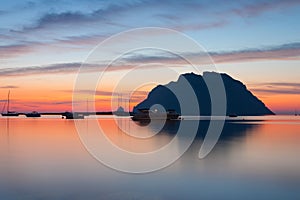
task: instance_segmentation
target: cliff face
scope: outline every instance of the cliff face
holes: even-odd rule
[[[148,95],[147,99],[146,99],[140,103],[134,108],[134,112],[141,108],[150,108],[153,104],[158,104],[162,105],[166,109],[175,109],[178,113],[182,114],[179,102],[174,92],[183,96],[187,93],[185,85],[187,80],[193,89],[197,97],[198,105],[189,105],[192,107],[199,106],[200,111],[200,115],[211,115],[211,100],[208,88],[205,81],[209,79],[218,74],[214,72],[204,72],[203,76],[194,74],[195,73],[189,73],[181,75],[176,82],[171,82],[166,85],[160,85],[154,88]],[[227,106],[226,115],[232,114],[236,114],[240,116],[270,115],[274,114],[271,110],[266,107],[264,103],[255,96],[248,90],[244,84],[239,81],[234,79],[226,74],[220,74],[224,84],[226,94],[227,102]],[[193,108],[189,108],[187,113],[183,113],[186,115],[196,115],[193,112]],[[213,84],[211,87],[214,88]]]

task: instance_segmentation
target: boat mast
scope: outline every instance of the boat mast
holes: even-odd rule
[[[86,100],[86,111],[88,114],[89,109],[88,111],[88,97]]]
[[[9,113],[10,99],[10,91],[9,89],[8,95],[8,99],[7,103],[8,101],[7,109],[7,113]]]
[[[4,113],[4,112],[6,108],[7,102],[6,100],[2,109],[2,112],[0,113]]]
[[[117,110],[119,108],[120,104],[120,94],[118,92],[118,96],[117,101],[118,105]]]
[[[123,105],[122,92],[120,95],[121,99],[120,100],[120,107],[118,109],[123,106]]]

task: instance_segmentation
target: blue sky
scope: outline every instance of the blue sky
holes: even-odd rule
[[[241,1],[237,2],[225,1],[131,1],[98,1],[94,0],[88,1],[69,1],[65,0],[59,1],[46,0],[34,1],[18,1],[6,1],[2,2],[0,13],[1,33],[1,48],[19,45],[23,47],[27,45],[36,46],[45,44],[64,45],[78,42],[81,48],[82,43],[89,42],[93,44],[92,40],[98,41],[115,33],[132,28],[148,26],[154,26],[170,28],[184,32],[202,44],[208,51],[233,50],[252,48],[261,48],[265,46],[280,45],[299,41],[299,33],[300,29],[299,22],[300,5],[299,1]]]
[[[15,84],[16,79],[21,80],[35,74],[52,76],[57,72],[63,72],[68,75],[74,73],[90,52],[97,44],[114,34],[134,28],[147,27],[162,27],[176,30],[185,33],[204,47],[212,56],[218,68],[222,71],[230,74],[248,84],[256,85],[253,90],[259,85],[266,83],[289,82],[297,85],[299,78],[296,74],[300,74],[299,62],[300,52],[300,1],[291,0],[283,1],[197,1],[125,0],[121,1],[83,0],[74,1],[68,0],[36,0],[26,1],[20,0],[10,1],[1,1],[0,14],[0,75],[2,80],[0,84],[4,87]],[[278,91],[278,84],[274,84],[274,92]],[[264,88],[256,91],[258,92],[266,89]]]

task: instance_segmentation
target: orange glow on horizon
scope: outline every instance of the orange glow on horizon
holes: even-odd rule
[[[55,112],[72,111],[72,92],[60,91],[53,90],[51,91],[46,91],[42,89],[33,89],[27,90],[15,89],[11,89],[11,99],[10,110],[21,112],[29,112],[35,110],[41,112]],[[300,95],[290,94],[267,94],[257,93],[256,96],[264,102],[266,106],[276,113],[277,112],[288,112],[291,114],[296,110],[300,111]],[[146,88],[142,88],[141,92],[134,92],[130,98],[130,106],[127,98],[124,94],[123,99],[118,101],[115,97],[113,103],[111,96],[99,95],[95,96],[96,103],[95,105],[96,111],[113,111],[112,107],[117,110],[117,106],[122,106],[126,110],[132,110],[134,106],[140,102],[147,97],[147,93]],[[1,103],[1,112],[5,102],[7,95],[8,89],[0,89]],[[82,101],[82,109],[84,110],[87,108],[86,101]],[[92,108],[92,106],[89,102],[88,108]]]
[[[273,112],[278,113],[284,112],[285,113],[289,113],[291,114],[295,112],[295,110],[298,110],[299,113],[300,109],[300,95],[292,94],[257,94],[257,97],[264,102],[267,107],[270,108]]]
[[[35,110],[39,112],[57,112],[72,111],[72,94],[75,77],[74,75],[66,76],[60,75],[62,76],[42,76],[38,78],[34,76],[24,77],[17,80],[12,79],[10,83],[3,79],[1,85],[12,85],[18,86],[10,89],[8,88],[0,88],[0,106],[1,112],[7,98],[8,91],[11,90],[11,99],[10,110],[20,112],[30,112]],[[112,102],[111,92],[114,88],[112,83],[109,82],[105,85],[101,85],[101,88],[98,88],[98,94],[96,91],[95,98],[88,94],[83,93],[82,110],[86,112],[87,105],[86,101],[88,100],[89,104],[88,106],[89,110],[95,106],[96,111],[111,111],[117,109],[118,105],[123,107],[126,111],[131,110],[136,105],[147,97],[148,93],[155,85],[151,84],[145,85],[139,88],[135,88],[136,91],[132,92],[129,104],[129,89],[124,88],[122,96],[123,101],[117,100],[119,97],[115,96]],[[264,102],[266,106],[276,113],[280,113],[293,114],[296,110],[300,112],[300,94],[283,94],[256,92],[252,93]],[[95,105],[91,105],[92,97],[96,101]],[[85,94],[88,97],[84,97]]]

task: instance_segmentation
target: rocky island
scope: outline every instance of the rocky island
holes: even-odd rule
[[[179,102],[174,92],[174,91],[182,93],[187,92],[180,87],[184,84],[187,80],[194,91],[198,101],[198,105],[190,105],[193,106],[199,106],[201,116],[207,116],[211,115],[211,100],[209,91],[205,80],[211,77],[216,75],[220,75],[224,84],[225,89],[227,106],[226,111],[226,115],[252,116],[267,115],[273,115],[274,113],[259,99],[251,93],[243,83],[239,81],[234,79],[230,76],[224,73],[220,74],[215,72],[204,72],[203,75],[199,75],[192,73],[181,74],[176,82],[171,82],[165,85],[159,85],[155,87],[152,91],[150,91],[147,98],[136,106],[135,106],[133,111],[136,112],[140,109],[148,109],[155,104],[159,104],[163,106],[165,110],[170,110],[168,109],[176,110],[177,113],[182,114]],[[188,115],[195,115],[192,112]],[[169,89],[172,88],[173,92]]]

